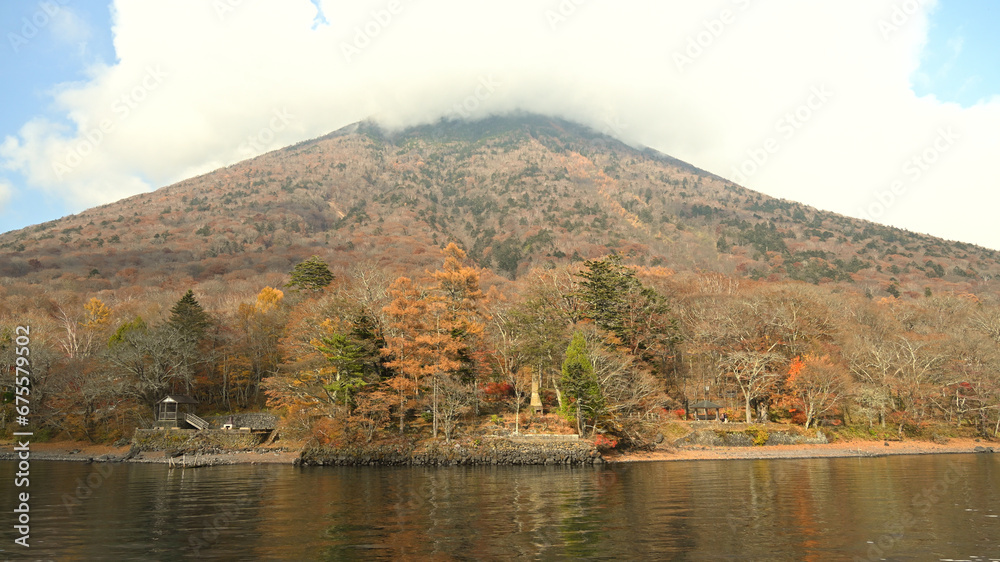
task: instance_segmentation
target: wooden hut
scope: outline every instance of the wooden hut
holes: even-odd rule
[[[693,413],[696,420],[711,420],[720,421],[720,411],[723,406],[708,400],[699,400],[689,405],[688,410],[689,413]],[[713,410],[714,412],[714,418],[710,416]]]
[[[154,411],[154,427],[176,429],[205,429],[210,424],[193,413],[197,401],[191,397],[184,395],[167,395],[155,404]]]

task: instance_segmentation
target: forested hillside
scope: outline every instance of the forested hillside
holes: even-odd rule
[[[855,220],[756,193],[654,151],[639,151],[570,123],[533,115],[429,126],[388,134],[367,122],[158,190],[0,237],[0,364],[15,370],[14,327],[31,326],[32,410],[50,433],[95,440],[115,438],[148,421],[153,401],[167,391],[198,397],[205,413],[268,407],[284,415],[286,432],[328,442],[430,434],[450,439],[486,419],[608,435],[626,442],[642,441],[650,425],[671,416],[689,400],[711,397],[745,420],[779,418],[810,426],[818,420],[918,434],[933,421],[995,435],[1000,418],[1000,305],[995,278],[1000,269],[996,251]],[[553,417],[526,413],[533,384]],[[7,392],[1,424],[12,431],[13,395]]]

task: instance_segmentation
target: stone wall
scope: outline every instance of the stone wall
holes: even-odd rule
[[[309,448],[302,452],[301,464],[310,465],[428,465],[437,466],[460,465],[567,465],[600,464],[605,462],[591,442],[583,441],[554,440],[550,442],[518,440],[499,438],[486,438],[470,442],[434,443],[420,447],[412,445],[353,445],[341,448],[323,447]]]
[[[246,432],[218,430],[173,430],[137,429],[133,435],[132,444],[138,451],[181,450],[192,453],[199,452],[203,453],[213,450],[234,450],[251,449],[261,444],[264,435]]]
[[[803,434],[797,434],[785,431],[765,431],[763,435],[759,430],[733,430],[721,429],[702,429],[696,430],[674,442],[673,445],[678,447],[695,446],[751,447],[757,445],[824,444],[829,442],[826,437],[821,431],[814,436]],[[764,443],[755,443],[755,440],[764,440]]]

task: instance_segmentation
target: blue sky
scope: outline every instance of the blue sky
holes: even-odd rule
[[[537,0],[473,3],[461,0],[16,0],[0,2],[0,78],[0,232],[24,227],[152,189],[372,117],[389,127],[427,123],[444,116],[480,117],[517,109],[567,117],[636,145],[649,146],[765,193],[916,231],[1000,248],[1000,231],[993,226],[992,211],[1000,205],[994,161],[1000,147],[1000,41],[992,29],[1000,20],[997,3],[987,0],[843,0],[839,2],[712,0],[701,2]]]
[[[932,14],[927,47],[922,53],[920,69],[914,74],[913,81],[914,91],[919,95],[933,95],[941,100],[955,102],[968,107],[1000,94],[1000,34],[996,31],[1000,21],[1000,3],[993,0],[951,0],[940,3]]]
[[[70,125],[53,107],[52,92],[63,84],[87,80],[89,68],[95,64],[111,64],[115,62],[111,25],[112,21],[109,2],[90,0],[50,0],[61,12],[74,14],[70,21],[56,21],[40,2],[14,1],[0,2],[0,28],[4,36],[4,43],[0,49],[0,74],[4,85],[0,92],[0,139],[15,135],[24,124],[35,116],[44,115]],[[0,169],[0,178],[4,178],[15,187],[8,203],[0,205],[0,232],[50,220],[80,210],[60,197],[30,189],[30,185],[21,174]]]

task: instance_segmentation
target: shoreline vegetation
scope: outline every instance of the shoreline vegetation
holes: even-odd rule
[[[603,464],[606,459],[675,458],[667,450],[729,458],[754,458],[755,447],[807,445],[873,439],[888,453],[896,440],[997,439],[1000,431],[1000,392],[995,375],[999,363],[1000,311],[965,296],[910,304],[884,300],[832,307],[802,286],[746,293],[714,284],[701,288],[675,286],[672,271],[627,264],[618,253],[563,269],[535,270],[517,294],[504,295],[468,257],[453,241],[442,250],[443,265],[419,280],[392,276],[375,263],[338,278],[317,255],[294,266],[284,291],[268,286],[237,308],[235,318],[208,313],[190,289],[154,324],[137,315],[116,326],[111,308],[96,297],[85,303],[86,319],[64,319],[75,342],[46,356],[43,338],[0,336],[0,364],[32,374],[18,378],[18,391],[4,393],[1,418],[6,433],[29,424],[27,398],[38,443],[56,437],[132,446],[86,458],[101,461],[133,460],[197,466],[256,461],[249,451],[305,465],[455,465]],[[884,454],[847,447],[814,453],[850,456]],[[953,332],[939,333],[942,320],[962,315]],[[178,428],[161,434],[152,427]]]
[[[415,462],[382,462],[370,459],[366,462],[350,462],[358,457],[334,462],[339,450],[329,449],[324,452],[332,457],[321,463],[309,455],[309,450],[300,444],[281,446],[272,445],[240,450],[225,450],[202,453],[176,455],[171,451],[158,450],[133,452],[128,445],[119,447],[73,441],[60,441],[31,444],[31,460],[93,462],[120,462],[173,465],[180,468],[243,464],[327,464],[387,466],[391,465],[526,464],[589,464],[718,460],[765,460],[868,457],[900,455],[987,453],[1000,452],[995,443],[971,438],[958,438],[943,443],[920,440],[891,441],[875,440],[854,440],[825,443],[737,446],[688,445],[647,451],[607,452],[596,455],[597,462],[545,462],[552,459],[550,444],[536,444],[522,448],[521,455],[529,455],[532,446],[539,454],[532,460],[524,456],[524,462],[438,462],[426,457],[427,450],[418,451],[416,455],[425,454],[424,458]],[[14,442],[0,443],[0,460],[15,460]],[[445,452],[438,449],[433,451],[440,461],[447,459]],[[458,444],[441,444],[442,448],[455,448]],[[581,441],[579,445],[593,448],[589,441]]]

